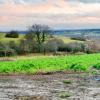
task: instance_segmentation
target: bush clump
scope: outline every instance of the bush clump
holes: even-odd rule
[[[70,80],[64,80],[63,83],[67,84],[71,84],[73,82]]]
[[[93,65],[93,69],[94,68],[98,70],[100,70],[100,63],[96,63],[98,64]]]
[[[18,32],[16,31],[12,31],[8,33],[4,36],[6,37],[11,38],[18,38],[19,36]]]
[[[63,92],[59,94],[59,97],[62,98],[67,98],[71,96],[72,95],[68,92]]]

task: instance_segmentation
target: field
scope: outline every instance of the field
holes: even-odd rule
[[[100,100],[100,82],[98,81],[93,80],[92,77],[84,75],[85,74],[71,74],[53,73],[55,74],[47,75],[32,75],[10,76],[1,76],[0,79],[0,100]],[[84,80],[84,78],[91,78],[88,80]]]
[[[33,74],[37,72],[48,72],[63,71],[73,70],[76,71],[87,71],[93,66],[97,68],[98,69],[100,69],[100,54],[86,54],[84,55],[78,55],[62,56],[40,56],[34,57],[30,59],[17,59],[16,61],[0,62],[0,73],[29,73]]]
[[[68,37],[62,36],[57,36],[57,38],[63,40],[64,42],[64,43],[77,42],[81,42],[83,41],[75,40],[74,40]]]
[[[11,57],[1,57],[0,60],[0,88],[1,86],[0,93],[0,100],[27,100],[99,100],[100,96],[100,53],[94,54],[81,54],[77,53],[72,55],[73,54],[69,54],[65,56],[61,55],[57,56],[54,56],[50,53],[46,53],[48,54],[44,56],[42,53],[30,53],[30,54]],[[23,38],[24,36],[25,35],[20,35],[20,37],[15,39],[16,38],[6,38],[5,39],[4,34],[0,34],[1,36],[0,41],[7,42],[12,41],[16,41],[14,42],[19,43],[19,40]],[[81,41],[73,40],[69,39],[71,38],[61,37],[57,37],[59,39],[61,39],[65,42],[63,43],[77,42],[75,41],[79,42]]]
[[[19,35],[19,38],[7,38],[5,37],[5,33],[0,33],[0,41],[5,42],[13,41],[18,42],[19,40],[24,38],[24,35],[22,34]]]
[[[24,38],[24,34],[19,34],[19,38],[7,38],[5,37],[5,33],[0,33],[0,41],[5,42],[13,41],[17,42],[22,39]],[[75,41],[79,42],[81,42],[83,41],[73,40],[71,38],[62,36],[55,36],[55,37],[64,41],[64,43],[77,42]]]

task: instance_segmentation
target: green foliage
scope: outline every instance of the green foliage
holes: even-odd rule
[[[98,72],[95,70],[93,70],[92,73],[94,75],[98,75]]]
[[[67,84],[71,84],[73,82],[70,80],[64,80],[63,83]]]
[[[50,34],[50,31],[49,33],[50,29],[48,25],[35,24],[33,25],[29,28],[29,32],[26,34],[25,38],[29,40],[31,39],[32,41],[34,39],[37,43],[37,48],[38,46],[37,52],[39,52],[40,53],[42,48],[44,48],[42,44],[44,44],[44,41],[45,43],[47,38]]]
[[[19,36],[18,32],[16,31],[11,31],[11,32],[5,35],[5,37],[12,38],[18,38]]]
[[[82,65],[79,63],[74,63],[70,65],[69,68],[70,70],[79,71],[86,71],[87,70],[87,66],[83,65]]]
[[[70,39],[74,40],[85,41],[87,40],[83,37],[73,37]]]
[[[68,92],[63,92],[59,94],[59,97],[62,98],[67,98],[71,96],[72,95]]]
[[[39,57],[35,57],[31,59],[20,60],[7,62],[0,62],[0,73],[14,73],[12,72],[21,73],[35,73],[40,71],[43,72],[61,71],[67,70],[82,71],[89,71],[90,67],[91,66],[98,67],[96,68],[100,69],[100,63],[99,65],[100,59],[100,54],[87,54],[83,55],[79,55],[63,56],[51,56],[47,57],[49,56]]]
[[[95,64],[94,63],[93,68],[94,68],[98,70],[100,70],[100,62]]]

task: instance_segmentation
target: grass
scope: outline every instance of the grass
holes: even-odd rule
[[[0,33],[0,41],[4,42],[15,41],[17,43],[19,40],[24,38],[24,35],[22,34],[19,35],[19,38],[9,38],[5,37],[5,34],[7,33]]]
[[[30,59],[19,59],[15,61],[5,62],[0,62],[0,73],[31,73],[33,74],[39,72],[44,72],[65,71],[71,70],[74,71],[87,71],[89,70],[91,66],[95,66],[96,69],[96,65],[98,69],[99,67],[100,69],[100,66],[96,64],[98,64],[100,61],[100,54],[86,54],[84,55],[78,55],[62,56],[42,56],[34,57]]]
[[[62,36],[56,36],[57,38],[63,40],[64,42],[64,43],[77,42],[81,42],[83,41],[75,40],[74,40],[68,37]]]
[[[93,68],[97,68],[95,69],[100,70],[100,62],[96,63],[93,67]]]
[[[4,42],[7,41],[5,42],[13,41],[18,42],[19,40],[24,38],[24,34],[19,34],[19,38],[6,38],[5,35],[7,33],[0,33],[0,41]],[[60,36],[54,36],[58,38],[58,39],[62,39],[64,42],[64,43],[77,42],[75,41],[80,42],[81,42],[83,41],[73,40],[68,37]]]

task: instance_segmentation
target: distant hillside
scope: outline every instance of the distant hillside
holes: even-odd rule
[[[85,30],[82,29],[80,30],[56,30],[54,31],[54,35],[59,35],[67,37],[73,37],[71,38],[78,37],[85,37],[89,39],[99,39],[100,41],[100,29],[83,29]]]
[[[100,29],[80,29],[70,30],[66,30],[68,29],[64,30],[63,29],[61,30],[53,30],[51,31],[55,34],[68,33],[66,32],[71,33],[77,33],[75,32],[82,33],[80,32],[85,33],[89,33],[87,32],[92,33],[100,33]],[[25,34],[29,31],[18,31],[20,33]],[[6,31],[1,31],[0,33],[9,33]]]
[[[67,37],[78,37],[83,36],[91,38],[92,38],[96,39],[94,38],[100,38],[100,29],[78,29],[76,30],[53,30],[50,32],[54,34],[52,35],[59,35]],[[28,33],[28,31],[18,31],[19,34],[24,34]],[[8,33],[6,32],[0,32],[3,33]]]
[[[20,34],[26,34],[28,32],[26,31],[16,31]],[[0,33],[9,33],[9,30],[8,32],[6,31],[0,31]]]
[[[55,30],[54,33],[55,34],[59,35],[60,33],[60,35],[70,33],[70,34],[73,33],[73,34],[78,33],[88,33],[86,34],[91,33],[95,33],[100,34],[100,29],[82,29],[78,30]]]
[[[67,33],[96,33],[100,34],[100,29],[83,29],[71,30],[65,30],[61,29],[63,30],[52,30],[53,33],[57,35],[61,34],[60,35]],[[22,34],[25,34],[29,31],[17,31]],[[1,33],[7,33],[9,32],[3,31],[0,32]]]

